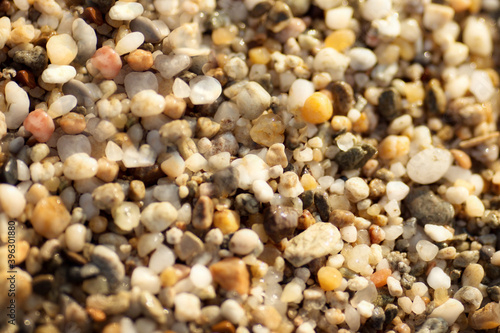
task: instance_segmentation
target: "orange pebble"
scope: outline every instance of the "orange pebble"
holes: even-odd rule
[[[332,103],[328,97],[324,94],[319,92],[314,92],[311,96],[307,98],[302,109],[301,113],[304,120],[310,123],[315,124],[319,124],[329,120],[333,114],[333,107]]]
[[[28,114],[23,123],[26,130],[32,133],[34,138],[39,142],[47,142],[52,135],[55,129],[54,123],[52,119],[44,110],[40,109],[36,109]]]
[[[131,68],[135,71],[145,71],[149,69],[153,66],[153,58],[152,53],[141,49],[138,49],[131,52],[127,58],[127,62]]]
[[[387,282],[387,278],[393,273],[390,269],[382,269],[378,271],[377,271],[371,275],[370,279],[375,285],[378,288],[385,286]]]

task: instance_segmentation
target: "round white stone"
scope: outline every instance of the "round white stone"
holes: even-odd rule
[[[118,41],[118,42],[115,47],[115,51],[120,55],[123,55],[135,50],[143,43],[145,38],[143,34],[139,32],[133,32],[128,34]]]
[[[429,261],[433,260],[436,256],[439,250],[439,248],[434,244],[426,240],[420,240],[416,245],[416,249],[419,256],[423,261]]]
[[[157,93],[153,90],[143,90],[134,95],[131,101],[131,112],[136,116],[141,117],[145,117],[157,115],[162,113],[165,107],[166,103],[164,97]]]
[[[8,217],[12,218],[16,218],[20,216],[23,212],[26,205],[26,201],[24,196],[18,188],[12,185],[6,184],[0,184],[0,206],[2,209],[2,211],[6,213]]]
[[[202,289],[208,287],[212,282],[212,276],[210,271],[206,266],[199,264],[195,264],[191,269],[189,277],[190,281],[192,282],[195,287]]]
[[[120,21],[121,20],[125,20],[129,21],[134,19],[141,15],[144,11],[143,7],[140,3],[134,2],[117,1],[109,10],[109,17],[114,20]]]
[[[331,9],[326,12],[325,22],[328,28],[334,30],[347,28],[353,15],[353,7],[343,6]]]
[[[79,252],[83,250],[85,244],[86,232],[86,228],[83,224],[77,223],[71,225],[66,229],[65,234],[65,239],[67,248],[71,251],[75,252]]]
[[[76,70],[73,66],[65,65],[61,65],[49,64],[47,68],[42,72],[42,79],[45,83],[58,84],[62,84],[68,82],[76,76]]]
[[[180,293],[175,296],[174,300],[175,308],[175,319],[182,322],[195,321],[201,314],[201,304],[200,299],[196,296],[192,294],[186,293]]]
[[[408,194],[410,189],[404,182],[398,181],[391,181],[387,183],[386,188],[386,193],[389,200],[393,200],[400,201],[404,199]]]
[[[430,224],[426,224],[424,228],[425,233],[434,241],[437,242],[442,242],[451,239],[453,236],[452,232],[443,226]]]
[[[96,160],[85,153],[78,153],[72,155],[65,160],[63,172],[65,177],[72,180],[78,180],[87,179],[92,177],[96,175],[98,167],[98,164]]]
[[[407,165],[407,173],[410,179],[421,184],[430,184],[439,180],[447,171],[453,162],[453,158],[450,152],[447,150],[439,148],[429,148],[418,153],[411,158]]]
[[[202,75],[195,78],[191,80],[189,84],[191,89],[190,98],[191,102],[196,105],[211,104],[221,95],[222,91],[222,87],[219,81],[212,77]]]
[[[353,70],[360,71],[364,71],[369,69],[373,67],[377,62],[377,58],[374,52],[366,48],[356,47],[351,49],[348,53],[348,55],[351,59],[350,66]]]
[[[429,274],[427,278],[427,282],[430,287],[434,289],[442,288],[449,289],[451,285],[451,278],[439,267],[434,267]]]
[[[257,180],[253,182],[252,187],[255,197],[259,202],[266,203],[270,202],[273,197],[274,193],[273,189],[271,187],[266,181],[262,180]]]
[[[159,276],[149,268],[140,266],[136,268],[132,273],[131,279],[131,283],[132,287],[138,287],[142,290],[151,292],[153,294],[157,294],[160,290],[161,286],[161,282]]]
[[[159,245],[156,249],[154,253],[150,257],[149,264],[149,268],[155,273],[159,274],[168,267],[172,266],[175,262],[176,257],[173,251],[168,247],[164,245]]]
[[[250,253],[256,249],[261,243],[259,237],[256,232],[250,229],[242,229],[235,232],[229,243],[229,250],[234,253],[238,255],[246,255]]]

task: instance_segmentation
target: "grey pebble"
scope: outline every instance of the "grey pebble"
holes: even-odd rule
[[[393,88],[389,88],[380,93],[379,99],[378,110],[382,117],[388,121],[391,121],[401,115],[402,113],[401,97],[399,93]]]
[[[162,305],[158,299],[154,295],[147,291],[143,291],[140,296],[140,303],[142,308],[143,314],[153,319],[160,324],[164,324],[167,322],[167,318],[166,313]]]
[[[48,58],[47,53],[43,47],[39,46],[35,46],[32,50],[23,50],[15,52],[13,59],[14,62],[22,64],[32,69],[35,75],[40,74],[48,65]]]
[[[424,100],[424,104],[427,109],[431,112],[435,114],[443,114],[446,110],[447,99],[445,94],[438,80],[434,79],[431,80],[426,88],[426,91]]]
[[[369,144],[365,143],[355,145],[347,151],[340,151],[335,155],[334,160],[339,166],[342,170],[348,170],[357,169],[363,167],[370,158],[377,152],[376,148]]]
[[[309,9],[311,4],[311,0],[285,0],[286,4],[287,3],[291,10],[294,16],[298,17],[299,16],[306,14]]]
[[[83,265],[80,270],[80,276],[82,279],[86,279],[94,277],[100,274],[100,269],[95,265],[91,263],[86,263],[88,264]]]
[[[233,133],[229,132],[227,132],[216,135],[212,141],[213,149],[212,147],[211,155],[215,155],[222,152],[228,152],[232,155],[236,155],[239,149],[239,145]]]
[[[145,42],[150,43],[159,43],[162,39],[162,35],[160,29],[155,25],[153,21],[143,16],[139,16],[130,22],[130,29],[134,32],[139,32],[143,34],[145,38]]]
[[[304,192],[298,197],[302,200],[303,204],[303,208],[306,209],[310,208],[314,203],[314,192],[310,190],[308,190]]]
[[[383,308],[378,306],[374,308],[372,315],[369,320],[368,323],[374,330],[382,330],[386,317]]]
[[[282,30],[286,27],[293,16],[292,12],[289,6],[285,3],[281,1],[276,1],[268,13],[267,17],[266,26],[268,29],[276,33]]]
[[[18,165],[17,160],[14,156],[9,156],[6,161],[4,161],[0,168],[0,183],[5,183],[9,184],[14,185],[18,183]]]
[[[494,301],[496,302],[500,302],[500,286],[491,286],[486,289],[489,298]]]
[[[100,269],[102,273],[107,279],[109,283],[112,288],[117,286],[121,282],[125,276],[125,269],[123,264],[120,260],[118,256],[114,251],[107,247],[103,245],[99,245],[95,247],[93,252],[91,256],[93,263]]]
[[[448,323],[442,318],[428,318],[419,328],[416,332],[417,333],[446,333],[448,330]]]
[[[408,196],[406,198],[404,202],[410,212],[411,216],[416,218],[419,224],[424,225],[428,223],[439,225],[446,225],[451,222],[455,214],[453,206],[433,193],[427,186],[412,189]]]
[[[297,226],[298,222],[299,215],[297,211],[291,207],[281,206],[270,206],[264,210],[264,228],[267,234],[275,243],[279,243],[283,238],[290,238],[293,234]]]
[[[96,276],[96,277],[84,280],[82,284],[82,290],[86,292],[86,293],[90,295],[103,294],[108,294],[110,291],[109,285],[107,279],[102,275],[101,275]]]
[[[316,192],[314,195],[314,201],[316,209],[320,216],[322,221],[329,221],[330,213],[332,212],[332,208],[328,202],[328,194],[325,192],[319,193],[321,192]]]
[[[475,311],[479,308],[483,299],[482,294],[480,290],[474,287],[469,286],[465,286],[460,289],[455,293],[453,297],[458,300],[464,305],[466,313]]]
[[[259,211],[260,205],[255,196],[249,193],[243,193],[238,195],[237,195],[235,199],[235,206],[236,210],[240,213],[241,216],[247,216],[258,213]]]
[[[464,268],[468,266],[469,264],[476,263],[479,261],[479,257],[480,257],[479,251],[475,250],[471,251],[464,251],[460,253],[459,252],[453,261],[453,266],[457,268]]]
[[[82,106],[88,107],[93,105],[94,101],[90,90],[83,82],[73,79],[62,85],[62,90],[65,95],[74,95],[77,99],[77,105]]]
[[[237,169],[231,166],[221,170],[215,172],[212,177],[212,182],[215,188],[216,195],[220,197],[226,197],[233,194],[237,190],[238,186],[239,178],[239,173]]]
[[[204,251],[204,244],[197,236],[187,230],[183,235],[179,243],[175,244],[175,252],[180,260],[188,261],[198,254]]]

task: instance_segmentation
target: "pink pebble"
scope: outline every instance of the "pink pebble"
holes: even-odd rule
[[[91,59],[92,65],[99,70],[105,79],[111,79],[115,78],[118,74],[122,66],[121,58],[118,53],[114,51],[111,47],[107,46],[103,46],[95,52]]]
[[[55,129],[54,123],[52,119],[43,109],[37,109],[28,114],[23,123],[26,130],[33,134],[33,137],[39,142],[47,142],[52,135]]]

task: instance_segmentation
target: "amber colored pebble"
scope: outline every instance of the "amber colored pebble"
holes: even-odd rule
[[[103,24],[104,22],[102,14],[100,10],[94,7],[86,7],[83,13],[83,17],[90,21],[91,23],[95,23],[99,26]]]
[[[153,57],[151,53],[151,52],[140,49],[137,49],[130,53],[128,57],[127,58],[127,62],[131,68],[135,71],[145,71],[149,69],[153,66]]]
[[[314,124],[319,124],[324,122],[330,120],[333,114],[333,107],[332,103],[328,97],[324,94],[320,92],[314,92],[311,96],[307,98],[301,111],[302,117],[305,121]]]
[[[387,283],[387,279],[392,273],[391,269],[385,268],[387,269],[382,269],[378,271],[377,271],[371,275],[370,279],[375,285],[378,288],[385,286]]]
[[[66,114],[60,119],[59,124],[62,130],[67,134],[78,134],[84,131],[86,127],[86,122],[84,116],[81,114],[73,112],[70,112]]]
[[[11,5],[9,1],[5,0],[4,0],[0,2],[0,12],[6,12],[10,10]]]
[[[317,273],[317,277],[321,288],[326,291],[330,291],[336,289],[341,285],[342,281],[342,274],[336,268],[328,266],[324,266],[319,269]]]
[[[32,89],[36,87],[37,86],[34,75],[30,72],[26,70],[22,70],[18,71],[15,78],[17,82],[23,85],[27,86]]]
[[[86,308],[87,312],[93,320],[97,322],[101,322],[106,320],[106,314],[101,310],[96,309],[92,308]]]
[[[298,222],[297,229],[300,230],[305,230],[315,223],[316,223],[316,221],[312,215],[309,211],[310,210],[304,210],[301,216],[299,217]]]
[[[235,329],[234,325],[230,322],[226,320],[225,320],[216,324],[211,327],[212,331],[212,332],[223,333],[234,333],[235,331]]]
[[[472,165],[472,163],[470,157],[466,153],[461,150],[455,149],[451,149],[450,151],[455,160],[459,166],[465,169],[470,169]]]

